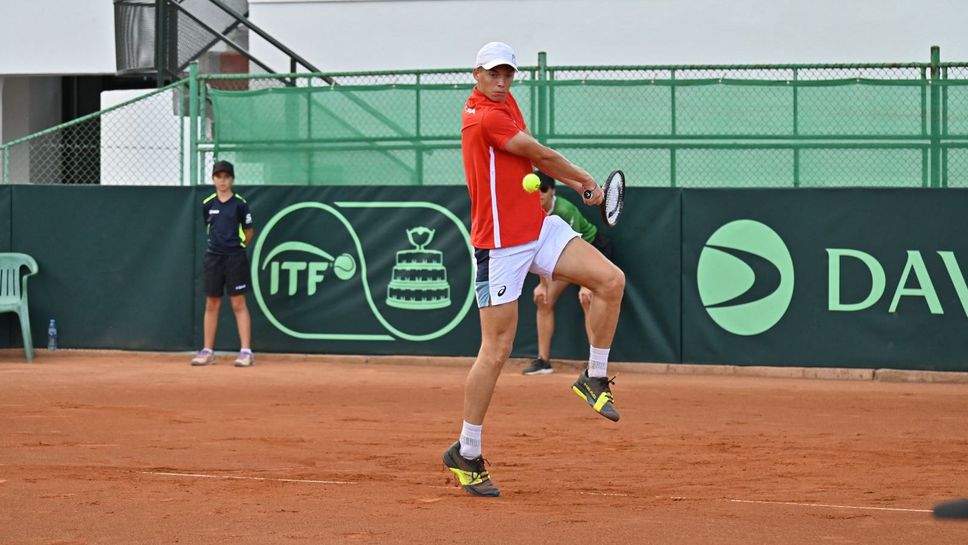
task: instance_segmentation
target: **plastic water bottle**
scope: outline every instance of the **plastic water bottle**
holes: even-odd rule
[[[57,330],[55,320],[51,319],[49,323],[48,332],[48,351],[57,351]]]

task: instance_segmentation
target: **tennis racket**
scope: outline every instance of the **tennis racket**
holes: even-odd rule
[[[608,227],[614,227],[618,222],[622,213],[624,204],[625,182],[625,178],[624,173],[620,170],[614,170],[607,178],[603,186],[604,197],[600,205],[600,209],[603,221]],[[584,199],[590,199],[593,191],[587,190],[583,192]]]

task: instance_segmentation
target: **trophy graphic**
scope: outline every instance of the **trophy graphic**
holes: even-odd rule
[[[435,231],[422,225],[405,230],[412,249],[397,251],[395,265],[392,270],[392,278],[387,290],[387,305],[396,308],[410,310],[430,310],[444,308],[451,304],[450,289],[447,279],[447,271],[443,264],[443,255],[441,251],[424,249],[432,242]]]

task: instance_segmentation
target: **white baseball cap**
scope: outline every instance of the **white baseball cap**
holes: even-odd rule
[[[517,71],[516,53],[512,47],[502,42],[489,42],[480,49],[477,54],[475,66],[490,69],[500,65],[509,65]]]

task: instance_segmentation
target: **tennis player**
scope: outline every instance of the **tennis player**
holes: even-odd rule
[[[491,481],[482,456],[482,425],[499,375],[511,352],[518,319],[518,301],[527,272],[589,287],[593,294],[589,312],[590,350],[588,367],[571,388],[596,411],[613,422],[619,420],[607,376],[608,355],[616,327],[625,283],[624,274],[558,216],[549,216],[542,207],[537,192],[527,193],[522,186],[522,179],[534,166],[578,192],[592,191],[584,204],[597,205],[603,200],[603,191],[587,172],[532,137],[510,90],[517,68],[515,51],[506,43],[490,42],[479,50],[473,72],[476,84],[463,109],[462,154],[471,203],[471,237],[477,263],[476,290],[482,333],[481,348],[465,382],[462,432],[458,441],[443,453],[443,461],[470,494],[495,497],[501,492]]]

